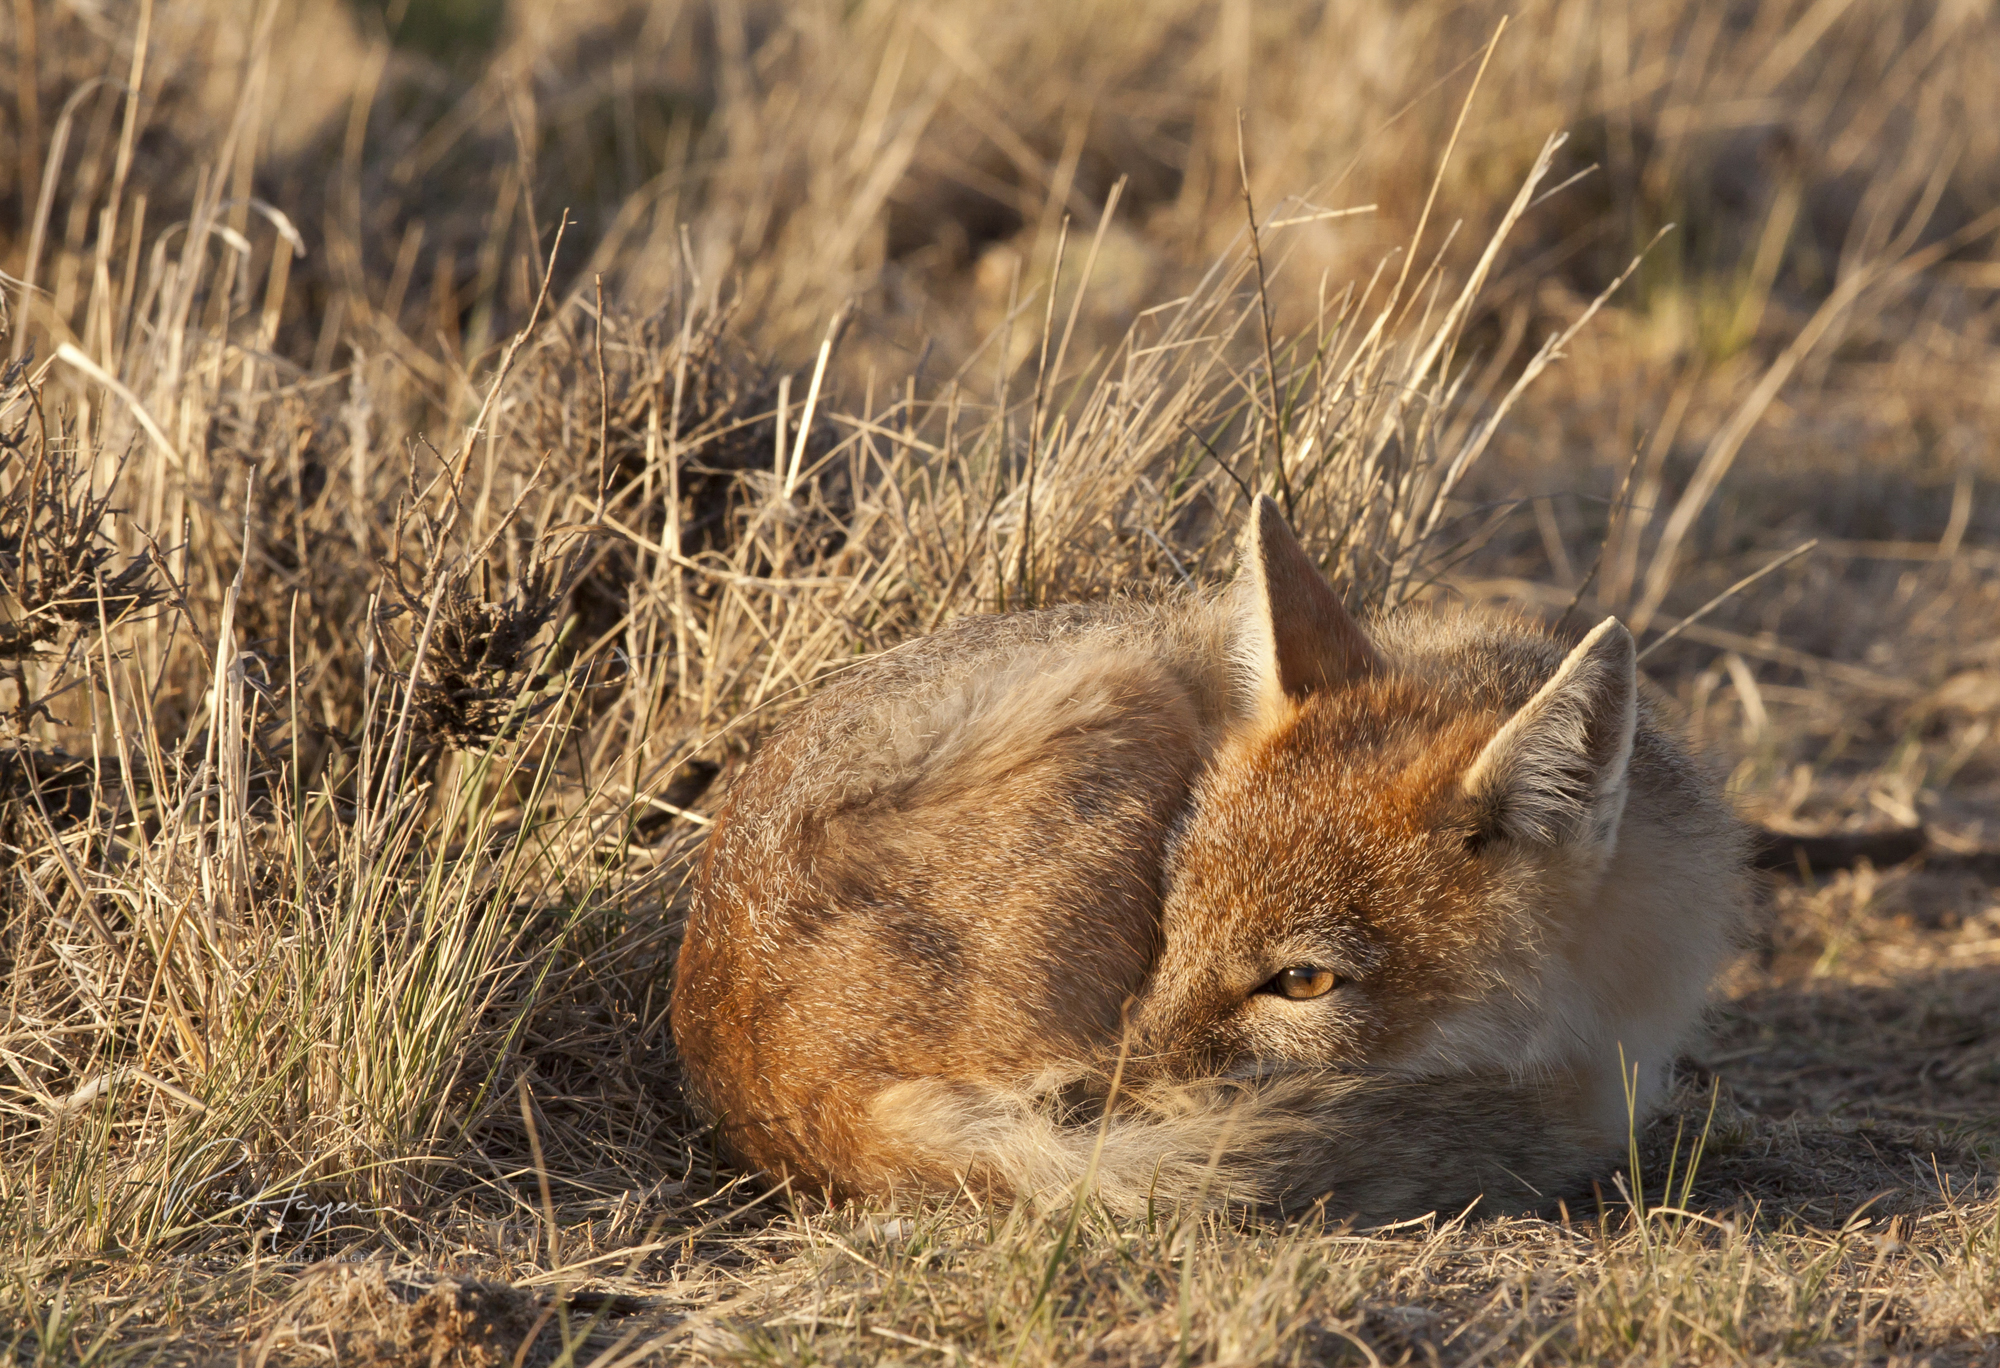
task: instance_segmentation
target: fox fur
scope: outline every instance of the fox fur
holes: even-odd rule
[[[837,1196],[969,1188],[1030,1199],[1090,1184],[1114,1210],[1203,1200],[1389,1219],[1486,1200],[1502,1207],[1535,1205],[1569,1189],[1656,1107],[1748,897],[1746,837],[1713,784],[1639,693],[1630,634],[1608,619],[1569,650],[1535,626],[1482,614],[1410,608],[1357,624],[1266,498],[1254,509],[1237,581],[1226,592],[969,619],[882,656],[820,693],[753,757],[725,796],[703,856],[674,988],[673,1027],[691,1094],[738,1160]]]

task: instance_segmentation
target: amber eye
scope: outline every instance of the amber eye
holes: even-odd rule
[[[1289,999],[1300,1000],[1313,999],[1323,996],[1339,986],[1341,979],[1332,970],[1315,966],[1293,966],[1282,970],[1270,981],[1265,990]]]

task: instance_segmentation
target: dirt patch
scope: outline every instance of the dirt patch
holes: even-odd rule
[[[562,1337],[554,1322],[554,1307],[548,1298],[503,1284],[470,1279],[443,1279],[426,1283],[401,1279],[378,1265],[340,1267],[309,1279],[281,1310],[248,1361],[259,1364],[338,1363],[345,1368],[484,1368],[546,1364],[561,1352]]]

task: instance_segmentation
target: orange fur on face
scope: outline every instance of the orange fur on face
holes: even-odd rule
[[[1164,922],[1165,950],[1135,1019],[1141,1051],[1175,1074],[1226,1071],[1251,1060],[1357,1064],[1391,1058],[1427,1010],[1478,992],[1487,949],[1508,929],[1488,896],[1493,874],[1470,849],[1476,831],[1459,780],[1501,719],[1449,699],[1427,683],[1390,678],[1307,698],[1287,716],[1224,747],[1197,789],[1194,819],[1176,843]],[[1294,1003],[1258,991],[1292,964],[1334,969],[1343,982],[1328,998]]]

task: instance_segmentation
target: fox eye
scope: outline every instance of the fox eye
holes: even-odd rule
[[[1324,996],[1343,982],[1332,970],[1316,966],[1292,966],[1281,971],[1261,990],[1290,999],[1305,1000]]]

